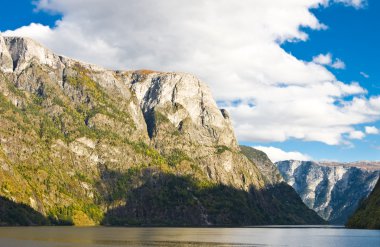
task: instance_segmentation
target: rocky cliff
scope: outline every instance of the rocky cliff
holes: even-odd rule
[[[227,111],[218,108],[207,86],[192,75],[181,73],[167,73],[148,71],[112,71],[57,55],[29,38],[0,37],[0,196],[22,206],[22,211],[28,206],[37,213],[27,211],[29,215],[44,215],[50,223],[83,225],[100,224],[140,224],[188,225],[229,224],[302,223],[321,223],[320,218],[306,208],[297,197],[292,189],[273,186],[268,186],[270,181],[253,160],[242,154],[236,140]],[[295,206],[290,208],[286,200],[273,200],[273,196],[280,191],[291,196]],[[300,209],[304,214],[296,216]],[[0,215],[0,222],[5,218]]]
[[[356,209],[359,203],[363,198],[367,197],[374,187],[379,177],[379,167],[377,163],[364,162],[352,163],[322,163],[298,161],[281,161],[276,164],[285,181],[294,188],[301,197],[304,203],[310,208],[314,210],[323,218],[333,224],[344,224],[348,218]]]

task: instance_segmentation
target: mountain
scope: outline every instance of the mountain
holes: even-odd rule
[[[243,154],[251,161],[258,166],[259,170],[260,170],[264,177],[264,179],[267,185],[275,185],[285,181],[283,179],[278,169],[272,162],[267,155],[267,154],[261,151],[248,146],[245,146],[241,145],[240,147],[242,154]]]
[[[185,73],[167,73],[144,70],[136,71],[113,71],[57,55],[29,38],[0,37],[0,196],[11,202],[0,214],[0,224],[39,224],[43,221],[38,216],[43,215],[50,224],[104,225],[223,225],[324,223],[321,219],[304,205],[293,189],[283,184],[270,184],[266,171],[260,171],[260,165],[245,156],[238,146],[228,113],[218,108],[207,86],[195,77]],[[20,219],[9,223],[9,213],[13,208],[25,213]],[[28,220],[29,216],[39,221]]]
[[[380,229],[380,179],[376,185],[374,189],[371,193],[368,198],[361,202],[359,208],[355,212],[349,219],[346,225],[347,227],[352,228],[378,229]]]
[[[301,197],[304,203],[310,208],[314,210],[323,218],[333,224],[345,224],[348,218],[356,209],[359,203],[363,198],[367,197],[374,187],[379,177],[380,164],[375,162],[372,163],[368,162],[344,163],[300,161],[279,161],[276,165],[285,181],[294,188]]]

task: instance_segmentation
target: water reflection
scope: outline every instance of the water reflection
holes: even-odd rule
[[[366,246],[380,246],[380,231],[358,230],[353,230],[341,228],[280,228],[276,227],[266,228],[120,228],[102,227],[86,228],[64,227],[31,227],[29,228],[0,228],[0,246],[9,247],[21,247],[25,246],[32,247],[43,247],[47,246],[60,247],[83,247],[132,246],[140,247],[145,246],[194,247],[199,246],[222,247],[231,246],[235,247],[248,246],[343,246],[347,247]]]

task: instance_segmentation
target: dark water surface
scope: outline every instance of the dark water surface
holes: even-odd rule
[[[367,247],[380,247],[380,231],[372,230],[353,230],[341,228],[309,227],[296,228],[292,227],[239,228],[123,228],[101,227],[86,228],[66,227],[19,227],[15,228],[0,228],[0,247],[83,247],[134,246],[138,247],[143,246],[167,246],[172,247],[176,246],[180,247],[185,246],[211,246],[209,247],[226,246],[302,246]]]

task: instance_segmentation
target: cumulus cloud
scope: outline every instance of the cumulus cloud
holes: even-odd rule
[[[326,53],[328,54],[319,54],[318,56],[314,57],[313,58],[313,62],[318,63],[316,64],[326,65],[330,65],[332,62],[332,57],[330,53]]]
[[[313,62],[317,64],[329,66],[336,69],[345,69],[346,67],[345,63],[341,60],[337,58],[338,59],[333,60],[331,53],[326,53],[328,54],[320,54],[317,56],[313,57]]]
[[[345,4],[347,6],[352,6],[356,8],[360,8],[364,7],[367,3],[367,1],[365,0],[333,0],[334,2],[339,3]]]
[[[61,54],[116,69],[147,69],[169,71],[183,71],[195,74],[210,86],[221,107],[227,108],[231,114],[240,141],[284,141],[291,138],[309,141],[318,141],[333,145],[345,143],[345,137],[355,130],[355,125],[374,122],[380,118],[380,97],[366,98],[366,90],[354,82],[347,83],[341,82],[326,68],[326,64],[314,61],[303,61],[282,49],[281,44],[287,41],[307,41],[308,36],[302,27],[320,31],[327,27],[312,14],[311,9],[329,5],[337,2],[360,8],[365,1],[291,0],[256,0],[246,1],[224,0],[200,0],[196,1],[178,0],[124,0],[40,0],[37,7],[41,11],[59,12],[64,17],[52,28],[38,24],[32,24],[13,31],[5,31],[4,35],[30,36]],[[345,67],[342,61],[331,58],[327,66],[341,68]]]
[[[313,159],[308,155],[298,152],[294,151],[290,152],[287,152],[281,149],[269,146],[270,147],[262,146],[254,146],[253,148],[260,150],[266,153],[271,161],[274,163],[280,161],[289,160],[293,160],[308,161]]]
[[[349,134],[349,138],[352,139],[360,140],[364,138],[365,137],[365,133],[364,132],[355,130],[356,131],[351,131]]]
[[[368,134],[375,134],[375,135],[380,133],[380,130],[374,126],[366,126],[365,129],[365,133]]]
[[[340,59],[336,59],[334,62],[334,63],[331,64],[331,68],[332,67],[336,69],[345,69],[346,67],[345,63],[341,60]]]

